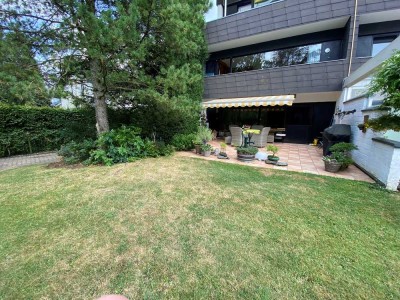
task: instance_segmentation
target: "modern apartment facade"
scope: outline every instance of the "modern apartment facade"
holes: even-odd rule
[[[213,6],[206,15],[206,35],[208,44],[209,58],[205,67],[205,81],[204,102],[211,128],[221,131],[226,130],[229,125],[260,124],[274,128],[285,128],[288,142],[308,143],[332,122],[335,112],[335,103],[341,94],[344,79],[397,38],[400,33],[400,0],[316,0],[238,0],[213,0]]]

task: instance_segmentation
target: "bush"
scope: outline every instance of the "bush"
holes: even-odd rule
[[[203,144],[205,144],[212,140],[212,131],[208,128],[204,126],[200,126],[198,129],[196,137],[196,143],[197,145],[200,141]]]
[[[163,143],[156,143],[147,139],[143,139],[140,137],[141,129],[134,127],[130,127],[122,126],[121,128],[112,130],[101,135],[96,142],[97,149],[92,151],[91,153],[89,162],[93,164],[98,164],[111,165],[115,163],[121,163],[130,162],[140,158],[149,157],[165,156],[173,153],[173,147],[170,145],[166,145]]]
[[[237,147],[236,149],[238,154],[253,155],[257,154],[258,152],[258,148],[256,147]]]
[[[43,107],[9,106],[0,104],[0,157],[13,155],[39,152],[59,149],[61,145],[65,145],[72,141],[79,143],[87,139],[96,139],[95,114],[94,109],[78,109],[68,110],[57,108]],[[108,110],[109,116],[110,128],[118,128],[125,124],[142,128],[141,137],[161,140],[168,144],[176,134],[189,134],[196,131],[199,117],[194,113],[188,114],[186,111],[171,107],[164,103],[159,103],[140,107],[133,110]]]
[[[204,144],[202,145],[201,146],[201,150],[204,152],[208,151],[212,151],[213,149],[212,145],[208,144]]]
[[[95,120],[94,110],[68,110],[45,107],[33,107],[0,105],[0,157],[19,154],[33,153],[43,151],[48,151],[58,149],[62,144],[66,144],[72,141],[80,142],[86,139],[93,139],[96,137]]]
[[[60,150],[58,152],[59,155],[64,157],[63,158],[64,162],[67,164],[73,164],[87,161],[90,157],[91,152],[96,149],[96,144],[94,140],[84,140],[83,142],[79,143],[72,141],[65,145],[61,146]]]
[[[342,142],[335,144],[329,148],[330,152],[331,150],[330,159],[334,160],[341,164],[342,168],[346,168],[353,163],[353,161],[350,155],[350,151],[359,149],[357,148],[359,147],[351,143]]]
[[[279,148],[275,145],[267,145],[266,149],[268,152],[272,152],[273,153],[273,157],[277,157],[275,155],[279,150]]]
[[[177,134],[172,138],[171,145],[175,147],[176,150],[181,151],[189,150],[194,149],[194,144],[193,142],[196,138],[196,134],[192,133],[190,134]]]
[[[199,121],[199,116],[196,110],[191,111],[190,113],[186,110],[175,107],[168,103],[146,101],[147,104],[134,109],[129,112],[129,122],[125,124],[137,127],[142,128],[142,136],[163,141],[167,144],[170,144],[174,136],[178,134],[188,134],[196,132]]]

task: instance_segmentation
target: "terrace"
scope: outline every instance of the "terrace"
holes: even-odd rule
[[[219,159],[214,155],[207,157],[190,152],[179,152],[179,155],[187,157],[194,157],[209,160],[219,161],[236,164],[247,165],[264,168],[283,170],[314,174],[360,181],[369,182],[371,183],[375,181],[357,167],[353,165],[349,166],[348,169],[335,173],[326,172],[324,168],[324,164],[322,160],[322,150],[315,146],[302,144],[286,143],[275,143],[279,149],[278,155],[281,161],[287,162],[288,166],[284,167],[267,164],[263,161],[255,160],[251,162],[242,162],[236,159],[236,149],[228,144],[226,151],[230,159]],[[215,140],[209,143],[215,148],[220,148],[220,143],[223,140]],[[260,148],[259,151],[265,152],[265,149]]]

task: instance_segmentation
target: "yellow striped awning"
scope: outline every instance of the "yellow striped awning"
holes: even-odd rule
[[[250,97],[242,98],[216,99],[212,99],[206,100],[202,103],[203,108],[210,108],[241,107],[249,107],[256,106],[254,107],[263,106],[277,106],[275,105],[281,106],[286,105],[291,106],[295,98],[295,95],[279,95],[277,96]]]

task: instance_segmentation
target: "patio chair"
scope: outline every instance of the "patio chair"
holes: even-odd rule
[[[251,129],[256,129],[261,131],[264,127],[263,125],[253,125],[252,124]]]
[[[253,127],[252,128],[261,130],[260,134],[253,134],[251,141],[254,142],[253,146],[258,147],[265,147],[267,143],[268,139],[268,135],[271,128],[269,127],[264,127],[261,129]]]
[[[241,146],[242,144],[242,128],[238,127],[230,127],[231,137],[232,135],[231,145],[234,146]]]
[[[231,127],[241,127],[237,125],[231,125],[233,124],[229,125],[229,132],[231,129]]]

